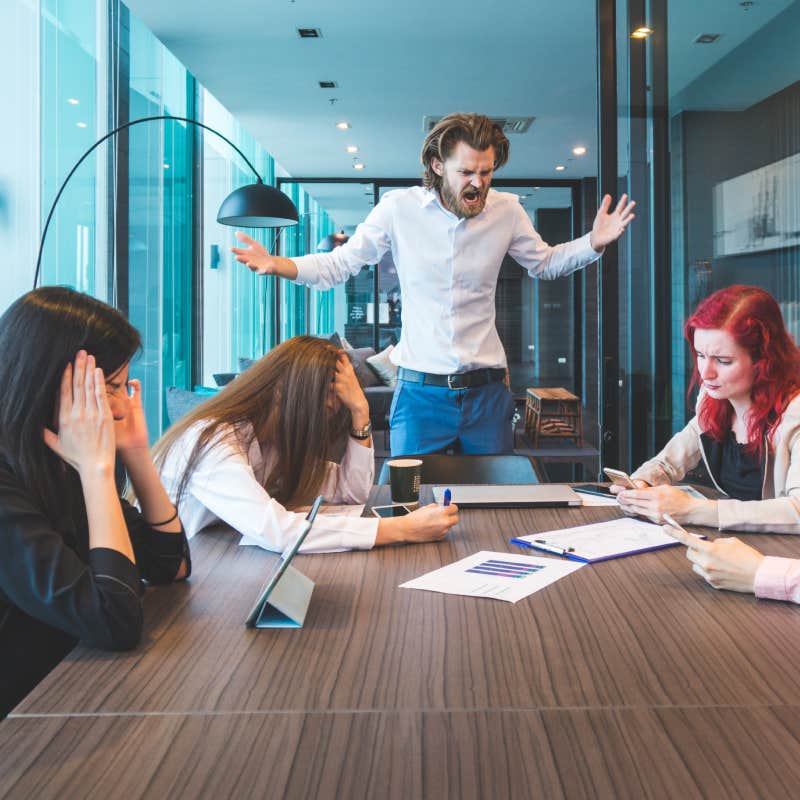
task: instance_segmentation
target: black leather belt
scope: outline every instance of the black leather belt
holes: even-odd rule
[[[483,368],[449,375],[445,375],[421,372],[405,368],[399,366],[398,373],[398,379],[425,385],[444,387],[454,390],[472,388],[504,380],[507,371],[502,368]]]

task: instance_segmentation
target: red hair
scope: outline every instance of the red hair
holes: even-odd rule
[[[701,302],[685,324],[684,332],[692,351],[695,363],[689,392],[701,383],[694,344],[694,334],[697,329],[723,330],[732,336],[737,344],[748,351],[755,367],[754,381],[751,390],[752,405],[747,420],[747,452],[760,459],[763,455],[764,438],[771,435],[789,403],[800,388],[800,350],[785,327],[779,306],[771,295],[758,287],[739,285],[733,285],[717,291]],[[706,395],[698,412],[700,427],[716,441],[723,441],[732,427],[733,408],[727,400],[717,400]]]

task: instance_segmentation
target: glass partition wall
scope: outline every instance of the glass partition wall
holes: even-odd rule
[[[615,102],[616,130],[603,133],[618,136],[617,148],[603,153],[607,162],[613,158],[618,192],[627,191],[638,201],[637,221],[618,249],[617,291],[603,300],[609,338],[618,337],[618,361],[607,381],[618,383],[619,399],[608,426],[618,448],[607,451],[605,465],[633,468],[657,451],[692,415],[695,396],[686,397],[693,366],[682,325],[700,301],[715,290],[735,284],[757,285],[771,292],[780,304],[788,326],[797,339],[800,334],[800,84],[800,61],[797,44],[800,27],[800,2],[742,3],[724,7],[721,2],[694,4],[649,0],[600,0],[601,20],[614,29],[615,62],[601,69],[601,87],[613,81],[616,97],[601,104],[600,117],[610,122],[608,111]]]

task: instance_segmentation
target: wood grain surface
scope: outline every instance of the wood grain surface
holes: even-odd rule
[[[800,717],[797,707],[781,707],[685,709],[620,709],[525,711],[274,713],[13,718],[0,725],[0,798],[167,798],[403,798],[619,798],[792,798],[800,781]]]
[[[194,574],[188,583],[149,590],[145,598],[146,640],[133,652],[110,654],[78,648],[0,726],[0,789],[7,797],[105,796],[118,779],[126,797],[153,796],[428,797],[749,797],[791,797],[800,777],[800,685],[796,666],[800,649],[800,611],[794,606],[711,589],[693,573],[681,547],[590,565],[516,604],[403,589],[398,584],[479,550],[526,553],[507,542],[513,536],[617,517],[613,507],[469,510],[443,543],[299,557],[294,564],[317,583],[303,630],[247,630],[243,623],[276,556],[254,547],[237,547],[238,536],[228,531],[205,532],[192,539]],[[772,555],[800,556],[800,538],[752,535],[742,537]],[[389,487],[375,487],[373,503],[387,502]]]

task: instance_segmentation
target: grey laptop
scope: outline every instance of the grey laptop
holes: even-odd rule
[[[515,485],[496,484],[492,485],[473,485],[433,486],[434,501],[442,505],[445,488],[450,488],[452,502],[460,507],[491,508],[536,507],[560,507],[581,506],[581,497],[568,486],[559,484],[523,484]]]

